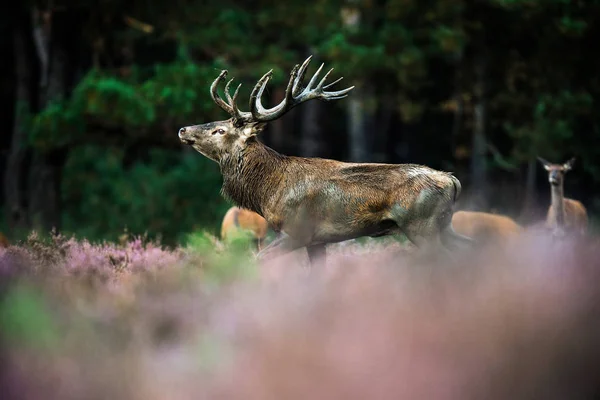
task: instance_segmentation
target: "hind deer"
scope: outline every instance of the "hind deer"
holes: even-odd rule
[[[469,211],[457,211],[453,214],[452,221],[452,225],[456,231],[461,234],[469,237],[480,243],[488,243],[491,241],[502,241],[507,240],[517,235],[522,232],[522,227],[509,217],[507,216],[483,212]]]
[[[566,173],[572,169],[575,159],[573,158],[563,164],[554,164],[547,161],[540,157],[537,158],[548,172],[548,178],[551,188],[551,204],[548,210],[546,220],[546,227],[552,230],[555,234],[560,235],[566,232],[570,232],[582,235],[586,234],[588,223],[588,218],[586,210],[582,203],[576,200],[564,197],[564,178]]]
[[[6,248],[10,246],[10,243],[6,237],[0,232],[0,248]]]
[[[266,220],[255,212],[234,206],[227,211],[223,219],[221,227],[221,239],[226,240],[233,233],[240,230],[250,231],[252,234],[255,242],[256,248],[260,251],[268,230],[268,224]]]
[[[451,220],[454,204],[461,192],[461,183],[451,173],[438,171],[425,166],[413,164],[349,163],[329,159],[296,157],[283,155],[261,143],[257,138],[269,122],[281,117],[292,108],[312,99],[330,101],[345,98],[354,87],[333,91],[326,91],[343,78],[325,85],[331,69],[318,81],[321,65],[304,88],[303,80],[312,56],[292,69],[283,100],[272,108],[264,108],[261,99],[273,70],[268,71],[257,83],[251,93],[248,112],[240,111],[236,102],[241,84],[237,87],[232,97],[229,87],[233,79],[225,85],[226,102],[219,96],[217,88],[227,75],[227,70],[223,70],[211,85],[210,91],[213,101],[232,117],[226,120],[182,127],[178,133],[180,140],[219,165],[223,178],[222,194],[239,206],[253,211],[264,217],[279,236],[259,253],[259,258],[265,260],[277,252],[281,254],[306,247],[311,265],[320,259],[324,262],[326,244],[343,241],[363,236],[375,237],[403,233],[418,247],[428,244],[450,249],[472,243],[471,239],[458,234],[452,229]]]

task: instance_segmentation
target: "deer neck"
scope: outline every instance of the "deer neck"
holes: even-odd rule
[[[220,164],[223,179],[222,194],[240,207],[254,211],[264,216],[267,207],[274,194],[278,192],[278,188],[284,176],[285,157],[272,149],[252,138],[243,149],[234,152],[222,160]]]
[[[564,226],[565,217],[564,212],[564,198],[563,185],[562,183],[559,185],[551,185],[551,207],[553,208],[556,220],[557,226]]]

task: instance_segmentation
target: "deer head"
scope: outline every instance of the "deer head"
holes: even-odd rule
[[[540,157],[537,158],[543,165],[546,170],[549,174],[549,183],[554,186],[558,186],[562,185],[564,176],[567,172],[571,170],[575,161],[575,157],[562,164],[555,164],[551,163]]]
[[[241,112],[236,103],[241,83],[236,89],[232,97],[229,87],[233,80],[232,78],[225,86],[226,101],[219,96],[217,88],[227,75],[227,70],[223,70],[212,84],[210,90],[213,101],[230,115],[231,119],[184,127],[179,130],[179,137],[182,142],[190,145],[196,150],[205,156],[219,163],[225,157],[233,153],[239,154],[245,148],[248,141],[262,131],[268,122],[279,118],[294,107],[308,100],[317,99],[328,101],[344,98],[355,86],[337,91],[329,91],[325,90],[339,82],[341,78],[325,86],[325,81],[333,70],[332,68],[317,84],[317,78],[323,67],[323,63],[313,76],[306,87],[302,89],[302,82],[312,55],[306,59],[302,65],[296,65],[292,70],[284,98],[280,104],[268,109],[263,107],[261,99],[267,84],[272,75],[272,70],[268,71],[257,83],[251,93],[249,104],[250,112]]]

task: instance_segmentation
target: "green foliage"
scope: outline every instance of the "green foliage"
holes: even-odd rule
[[[161,236],[166,243],[174,243],[184,234],[201,228],[216,229],[228,206],[219,194],[221,178],[216,164],[196,154],[183,155],[178,152],[151,150],[148,161],[137,161],[129,167],[123,167],[124,151],[116,148],[103,148],[89,145],[81,147],[71,153],[64,172],[63,197],[66,206],[63,219],[64,230],[93,239],[116,238],[126,227],[132,234],[142,234],[146,232],[152,237]]]
[[[43,151],[47,151],[52,149],[66,147],[82,135],[84,130],[84,126],[83,115],[77,107],[71,107],[71,104],[80,104],[61,100],[50,103],[44,110],[33,117],[29,137],[30,143],[35,147]]]
[[[78,110],[85,116],[100,120],[105,120],[111,125],[135,128],[148,125],[154,122],[156,117],[154,106],[138,89],[136,85],[111,76],[106,76],[93,70],[79,83],[73,94],[71,101],[72,108]]]
[[[205,283],[210,287],[215,288],[224,283],[230,282],[239,279],[252,279],[256,277],[258,270],[258,266],[252,255],[250,235],[243,232],[233,234],[231,239],[223,246],[222,242],[220,250],[215,251],[216,238],[205,231],[188,234],[186,240],[186,249],[193,259],[202,259],[206,261],[202,263],[203,270],[205,274]]]
[[[140,85],[140,95],[154,106],[161,120],[168,120],[182,124],[201,115],[210,115],[215,109],[214,104],[208,95],[207,85],[215,79],[218,66],[202,66],[189,62],[178,62],[168,65],[155,65],[154,70],[154,76]]]
[[[178,61],[171,64],[155,65],[152,74],[145,80],[135,79],[140,75],[135,73],[133,79],[123,79],[98,70],[91,70],[76,87],[68,100],[56,100],[32,118],[30,133],[30,144],[43,151],[66,147],[76,143],[84,143],[90,140],[84,135],[92,126],[96,129],[119,129],[123,131],[123,137],[117,141],[125,142],[133,138],[155,136],[162,132],[161,128],[164,122],[179,126],[200,115],[216,114],[214,104],[207,92],[207,84],[213,80],[218,69],[218,64],[200,65],[190,62]]]
[[[0,331],[3,337],[15,344],[42,349],[49,349],[53,347],[58,343],[59,339],[58,329],[53,320],[40,294],[31,288],[25,285],[16,285],[9,290],[0,302]]]
[[[505,127],[507,131],[515,140],[514,157],[520,161],[524,161],[543,154],[548,158],[563,158],[571,150],[568,144],[573,136],[577,119],[591,112],[593,100],[589,94],[584,92],[576,93],[568,91],[564,91],[556,94],[541,94],[533,108],[531,124],[515,127],[507,123]]]
[[[270,69],[275,71],[264,98],[267,107],[269,91],[286,83],[291,67],[312,53],[315,57],[309,75],[322,60],[356,86],[368,86],[364,107],[380,113],[382,102],[390,102],[397,117],[415,127],[414,148],[425,147],[420,142],[434,139],[427,131],[448,138],[453,115],[441,115],[439,106],[460,95],[465,100],[459,136],[445,141],[469,150],[477,95],[478,59],[486,58],[485,86],[488,94],[487,138],[499,148],[490,167],[515,171],[537,154],[559,159],[568,153],[582,155],[584,170],[593,177],[600,177],[599,150],[590,145],[600,134],[597,105],[592,101],[599,91],[591,35],[598,19],[598,1],[550,0],[424,1],[408,0],[362,1],[316,0],[307,6],[305,2],[240,1],[226,2],[211,0],[187,4],[166,2],[98,5],[99,11],[111,17],[129,15],[151,24],[155,30],[150,34],[120,25],[89,24],[83,35],[98,38],[116,48],[132,50],[132,62],[89,70],[69,97],[51,102],[37,115],[28,116],[32,106],[18,110],[34,147],[44,151],[92,143],[71,153],[64,175],[64,220],[66,229],[95,238],[115,237],[126,226],[135,233],[149,232],[174,242],[182,232],[215,228],[226,206],[218,193],[219,179],[216,167],[199,155],[183,157],[176,153],[154,151],[148,159],[135,159],[131,167],[123,168],[124,151],[115,149],[146,142],[176,144],[176,130],[181,126],[226,117],[208,96],[208,87],[221,69],[229,69],[235,85],[243,82],[239,103],[243,109],[256,79]],[[169,56],[152,54],[155,48],[166,49]],[[342,130],[343,122],[333,121],[330,128]],[[103,150],[94,146],[100,143],[114,145]],[[90,4],[77,5],[91,12]],[[105,47],[105,53],[121,52]],[[147,154],[149,145],[139,153]],[[511,154],[507,161],[501,154]],[[435,153],[431,159],[443,157]]]

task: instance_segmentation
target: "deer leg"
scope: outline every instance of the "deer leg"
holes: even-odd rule
[[[445,247],[451,250],[456,249],[460,249],[469,248],[474,245],[475,241],[471,238],[460,234],[455,231],[450,223],[441,231],[441,241]]]
[[[404,227],[402,230],[410,241],[422,252],[429,252],[433,250],[437,250],[443,248],[440,237],[440,233],[430,221],[415,221]]]
[[[288,235],[281,233],[278,237],[257,253],[257,258],[261,260],[266,260],[274,257],[278,255],[283,255],[290,252],[305,246],[306,243],[296,240],[292,238]]]
[[[310,265],[313,266],[320,264],[325,265],[326,257],[326,245],[323,243],[310,245],[306,247],[308,255]]]

